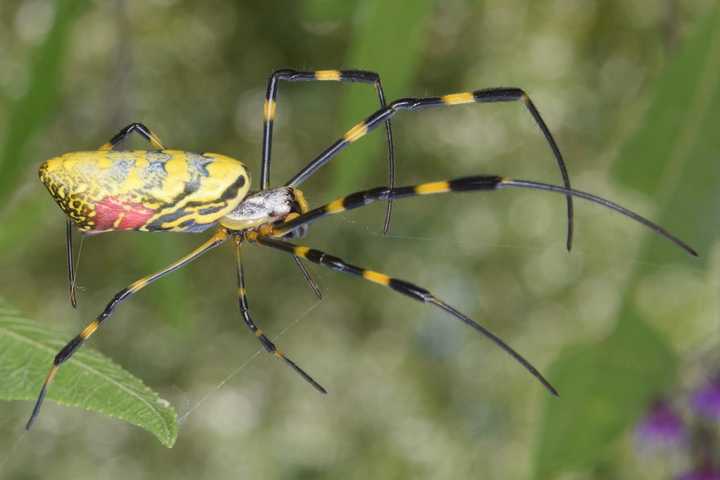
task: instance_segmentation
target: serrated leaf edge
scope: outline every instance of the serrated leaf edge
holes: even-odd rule
[[[160,411],[147,400],[140,395],[138,391],[130,388],[110,377],[80,361],[83,356],[90,354],[101,355],[96,351],[91,349],[87,349],[83,352],[81,352],[78,358],[69,360],[77,366],[89,373],[105,379],[122,390],[128,393],[139,400],[149,408],[160,421],[159,422],[164,430],[166,441],[161,438],[161,442],[165,445],[171,446],[174,442],[174,437],[171,436],[172,429]],[[91,409],[49,397],[53,402],[63,406],[80,407],[87,411],[98,412],[103,414],[120,420],[129,421],[129,419],[105,410],[104,408]],[[6,329],[9,335],[34,346],[52,353],[56,353],[53,349],[32,339],[23,336],[11,330]],[[2,315],[1,319],[10,319],[19,321],[21,324],[42,333],[47,334],[48,331],[36,326],[24,318],[13,315]],[[157,400],[164,400],[141,380],[137,379],[139,385],[144,391]],[[112,366],[118,368],[123,371],[128,371],[108,357],[102,356],[103,360],[108,362]],[[173,406],[169,406],[170,409],[174,412]],[[26,398],[17,398],[20,400],[26,400]]]

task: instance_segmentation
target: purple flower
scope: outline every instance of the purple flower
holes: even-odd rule
[[[691,399],[691,404],[695,412],[707,418],[715,420],[720,420],[720,376],[717,376],[694,393]]]
[[[682,474],[675,479],[679,480],[720,480],[720,471],[719,471],[711,466],[705,466],[698,469]]]
[[[646,415],[637,425],[635,431],[636,440],[640,448],[653,450],[657,448],[663,448],[673,446],[682,442],[685,437],[685,428],[682,419],[666,400],[659,400],[653,403]]]

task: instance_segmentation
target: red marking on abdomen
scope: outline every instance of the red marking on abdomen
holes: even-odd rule
[[[95,205],[95,210],[96,214],[94,231],[121,230],[133,230],[142,227],[153,216],[155,212],[139,203],[131,202],[123,202],[114,197],[106,197]],[[119,218],[119,223],[115,226]]]

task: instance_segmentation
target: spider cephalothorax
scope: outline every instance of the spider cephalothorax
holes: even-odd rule
[[[279,223],[296,218],[300,215],[306,213],[308,209],[304,196],[300,190],[289,187],[280,187],[251,193],[234,209],[219,221],[220,225],[232,231],[241,231],[256,228],[262,225]],[[287,234],[295,238],[303,236],[306,231],[307,227],[303,226]]]

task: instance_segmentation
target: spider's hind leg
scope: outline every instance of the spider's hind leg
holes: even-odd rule
[[[70,302],[73,308],[77,308],[77,299],[76,276],[74,261],[73,242],[72,221],[68,219],[66,222],[66,255],[69,289],[69,296]]]
[[[122,129],[108,142],[102,145],[97,149],[102,150],[111,150],[120,143],[128,136],[133,133],[136,133],[141,136],[151,144],[156,150],[164,150],[165,148],[158,136],[144,124],[137,122],[133,122]]]
[[[212,249],[222,244],[228,238],[227,230],[220,229],[210,238],[190,253],[182,257],[164,269],[155,273],[144,277],[134,282],[121,290],[112,298],[103,311],[78,334],[65,345],[56,355],[46,378],[42,385],[31,415],[26,425],[26,429],[29,430],[37,418],[49,387],[62,364],[69,360],[72,356],[102,325],[107,319],[111,317],[118,305],[152,283],[170,273],[186,265]]]

